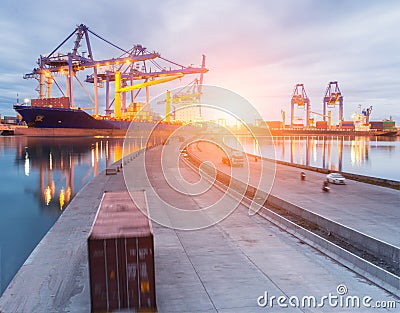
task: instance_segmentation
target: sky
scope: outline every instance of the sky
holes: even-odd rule
[[[12,108],[18,94],[20,99],[37,97],[35,80],[23,80],[22,75],[32,71],[40,54],[49,53],[70,34],[76,26],[83,23],[96,33],[121,47],[128,49],[135,44],[140,44],[152,51],[156,51],[166,58],[185,65],[200,65],[202,53],[206,55],[206,65],[209,71],[205,76],[204,84],[214,85],[231,90],[248,100],[266,120],[281,120],[281,110],[285,110],[288,119],[290,112],[290,100],[296,83],[303,83],[311,102],[312,111],[322,112],[322,100],[329,81],[338,81],[344,100],[344,119],[348,120],[361,103],[362,109],[373,105],[372,120],[380,120],[391,116],[400,124],[400,1],[340,0],[288,0],[218,1],[200,0],[182,1],[88,0],[77,2],[14,0],[2,0],[0,7],[0,115],[14,115]],[[94,44],[94,58],[116,57],[99,44]],[[298,109],[296,114],[305,116]]]

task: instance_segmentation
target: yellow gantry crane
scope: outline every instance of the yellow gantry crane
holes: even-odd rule
[[[183,77],[184,73],[173,74],[163,78],[156,79],[145,81],[145,82],[129,86],[121,87],[121,72],[117,71],[115,73],[115,89],[114,112],[114,117],[118,119],[122,117],[121,102],[121,92],[127,92],[159,84],[167,82]]]
[[[199,71],[200,75],[199,79],[196,79],[182,88],[176,92],[171,96],[170,90],[166,90],[165,109],[166,116],[165,121],[170,123],[171,117],[171,111],[172,103],[184,106],[185,105],[190,105],[197,104],[199,112],[199,117],[201,117],[201,111],[200,100],[202,93],[203,82],[204,78],[204,73],[207,72],[203,70]],[[202,57],[202,62],[201,69],[205,69],[205,54]]]
[[[123,81],[120,70],[115,72],[115,89],[114,112],[115,118],[119,118],[122,116],[121,101],[121,93],[127,92],[144,88],[146,88],[146,98],[148,98],[147,91],[147,87],[164,83],[181,78],[185,75],[190,74],[196,74],[200,73],[200,84],[196,78],[192,93],[182,93],[181,91],[188,87],[186,86],[172,97],[168,89],[166,93],[166,114],[165,121],[170,123],[171,107],[171,102],[190,101],[198,101],[200,98],[203,79],[203,74],[209,71],[205,67],[205,55],[202,56],[202,64],[200,68],[190,67],[183,67],[178,70],[164,70],[157,72],[137,74],[137,78],[145,81],[137,84],[133,84],[134,79],[132,79],[128,76],[126,76],[127,80],[131,79],[131,86],[122,86]]]

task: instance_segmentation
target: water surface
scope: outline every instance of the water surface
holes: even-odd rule
[[[64,138],[8,137],[0,136],[0,295],[31,252],[55,222],[71,200],[81,188],[108,166],[121,158],[124,138]],[[144,144],[139,137],[137,140],[131,140],[129,149],[133,151],[140,149]]]
[[[267,157],[294,163],[318,167],[327,169],[395,180],[400,181],[400,172],[398,163],[400,159],[400,137],[386,137],[342,136],[327,137],[321,136],[298,136],[276,137],[272,138],[260,137],[256,142],[252,137],[244,136],[238,138],[247,153],[260,154]],[[237,145],[232,138],[226,137],[224,141],[228,144],[233,143]]]

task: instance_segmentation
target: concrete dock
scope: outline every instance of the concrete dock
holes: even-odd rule
[[[327,179],[325,174],[278,164],[276,164],[276,169],[272,187],[270,193],[286,201],[305,208],[310,211],[352,228],[358,231],[400,248],[400,206],[400,191],[379,186],[348,180],[345,185],[336,185],[330,184],[330,193],[325,193],[321,191],[322,182]],[[231,168],[221,162],[222,155],[221,150],[215,149],[215,145],[204,142],[196,144],[201,149],[193,148],[192,151],[203,161],[211,161],[221,171],[230,174]],[[262,172],[268,170],[272,175],[271,162],[257,160],[249,156],[248,160],[249,168],[236,169],[238,177],[243,179],[249,173],[249,183],[256,187]],[[299,174],[303,171],[306,175],[306,180],[301,182]]]
[[[371,298],[370,305],[376,307],[384,303],[400,307],[399,298],[389,293],[280,229],[257,215],[249,216],[247,207],[239,205],[230,215],[215,225],[195,230],[179,230],[154,223],[157,305],[160,312],[364,312],[370,309],[364,307],[344,307],[325,300],[331,295],[338,297]],[[213,204],[223,196],[223,191],[214,187],[208,188],[197,174],[180,161],[167,162],[168,168],[161,169],[162,145],[139,155],[124,166],[125,179],[121,171],[114,175],[105,175],[105,171],[88,184],[72,201],[61,217],[29,257],[0,299],[0,311],[5,313],[12,312],[90,312],[88,266],[86,240],[103,192],[126,189],[125,180],[130,190],[141,189],[146,191],[149,209],[157,219],[184,228],[185,221],[173,210],[163,210],[166,204],[191,211],[201,212],[197,217],[214,222],[214,212],[202,212],[204,208]],[[278,169],[276,193],[304,195],[298,186],[298,170],[289,168]],[[353,184],[335,187],[329,195],[320,193],[321,178],[312,179],[314,173],[308,173],[306,184],[310,194],[298,201],[310,202],[315,195],[317,201],[312,203],[327,203],[325,196],[338,200],[339,188],[352,188]],[[313,296],[321,306],[289,306],[289,299],[308,299]],[[292,185],[279,185],[279,170],[293,180]],[[358,218],[367,225],[371,222],[367,215],[374,209],[373,205]],[[335,211],[343,218],[349,215],[325,205],[319,207],[334,215]],[[394,243],[397,229],[388,228],[386,238]],[[237,207],[237,201],[226,196],[223,205]],[[383,212],[393,215],[384,221],[398,218],[398,214],[387,207]],[[376,309],[380,311],[396,312],[396,308]],[[260,306],[266,297],[270,300],[265,307]],[[348,217],[356,223],[356,212]],[[277,303],[279,295],[285,302]],[[376,228],[377,235],[384,230]],[[377,198],[380,194],[374,188]],[[395,201],[398,194],[393,193]]]

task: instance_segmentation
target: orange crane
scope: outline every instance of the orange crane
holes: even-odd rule
[[[324,116],[327,116],[326,111],[327,107],[330,108],[334,108],[337,104],[339,107],[339,123],[344,120],[343,119],[343,97],[338,85],[338,81],[332,81],[334,82],[329,82],[328,86],[326,90],[325,95],[323,99],[323,109],[324,121],[326,120]]]
[[[293,93],[291,100],[291,126],[293,127],[295,123],[294,122],[295,118],[294,114],[294,110],[295,106],[303,108],[305,108],[306,114],[306,121],[305,125],[309,127],[310,111],[310,100],[307,95],[304,86],[304,84],[296,84]]]

